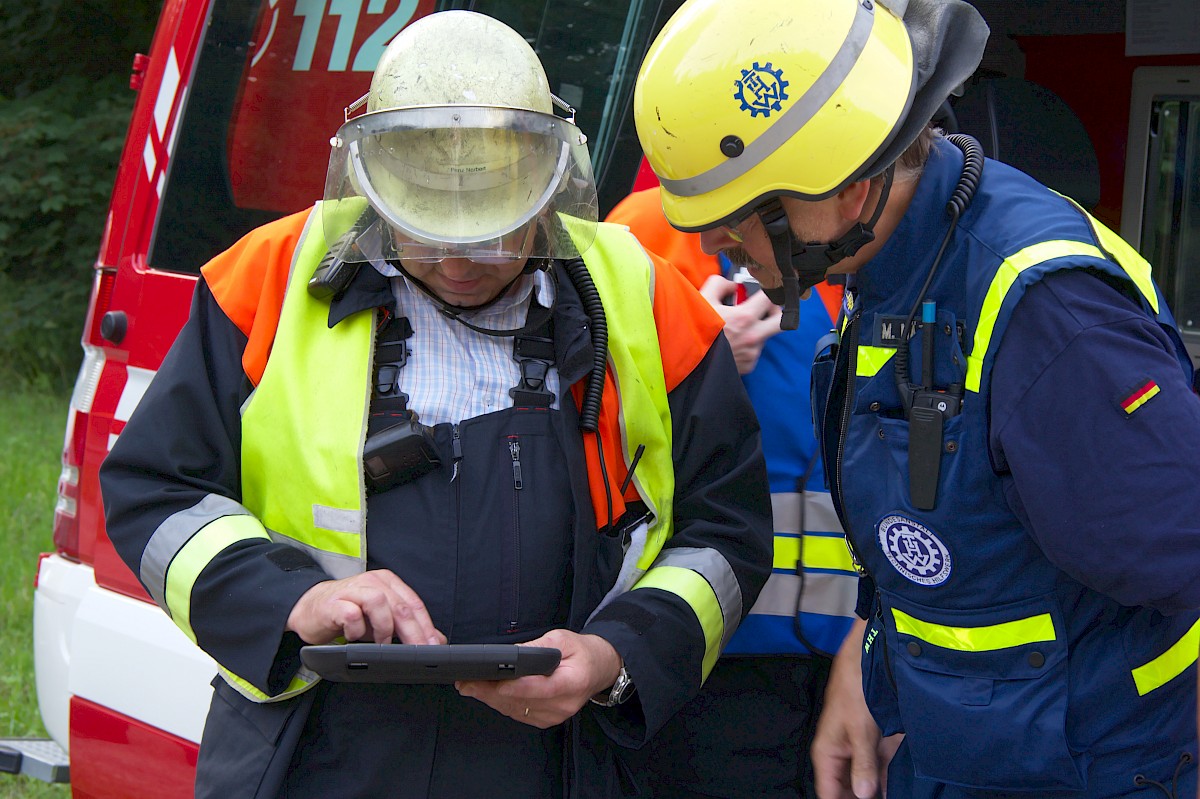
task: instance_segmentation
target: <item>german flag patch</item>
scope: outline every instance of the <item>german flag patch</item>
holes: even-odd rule
[[[1151,379],[1146,381],[1119,403],[1127,415],[1132,414],[1160,393],[1160,389],[1155,380]]]

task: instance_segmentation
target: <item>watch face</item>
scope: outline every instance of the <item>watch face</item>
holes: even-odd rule
[[[610,696],[610,701],[614,704],[619,704],[627,700],[634,690],[634,684],[624,669],[622,668],[612,689]]]

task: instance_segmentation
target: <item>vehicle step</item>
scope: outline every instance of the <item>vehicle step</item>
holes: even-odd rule
[[[0,738],[0,773],[21,774],[50,783],[69,783],[69,757],[66,751],[54,741],[50,739],[28,738]]]

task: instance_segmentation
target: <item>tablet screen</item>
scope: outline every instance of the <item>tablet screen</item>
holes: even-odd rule
[[[303,664],[326,680],[343,682],[422,684],[446,684],[461,680],[507,680],[529,675],[547,675],[553,672],[562,657],[559,649],[505,644],[466,644],[426,645],[351,643],[301,647],[300,656]]]

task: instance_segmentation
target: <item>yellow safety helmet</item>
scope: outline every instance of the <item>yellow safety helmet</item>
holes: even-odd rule
[[[664,212],[675,228],[699,231],[744,217],[764,199],[785,195],[816,201],[834,194],[850,183],[883,172],[916,137],[948,95],[974,71],[982,55],[988,29],[974,9],[961,0],[689,0],[673,15],[652,45],[638,75],[634,100],[635,123],[644,153],[661,183]]]

